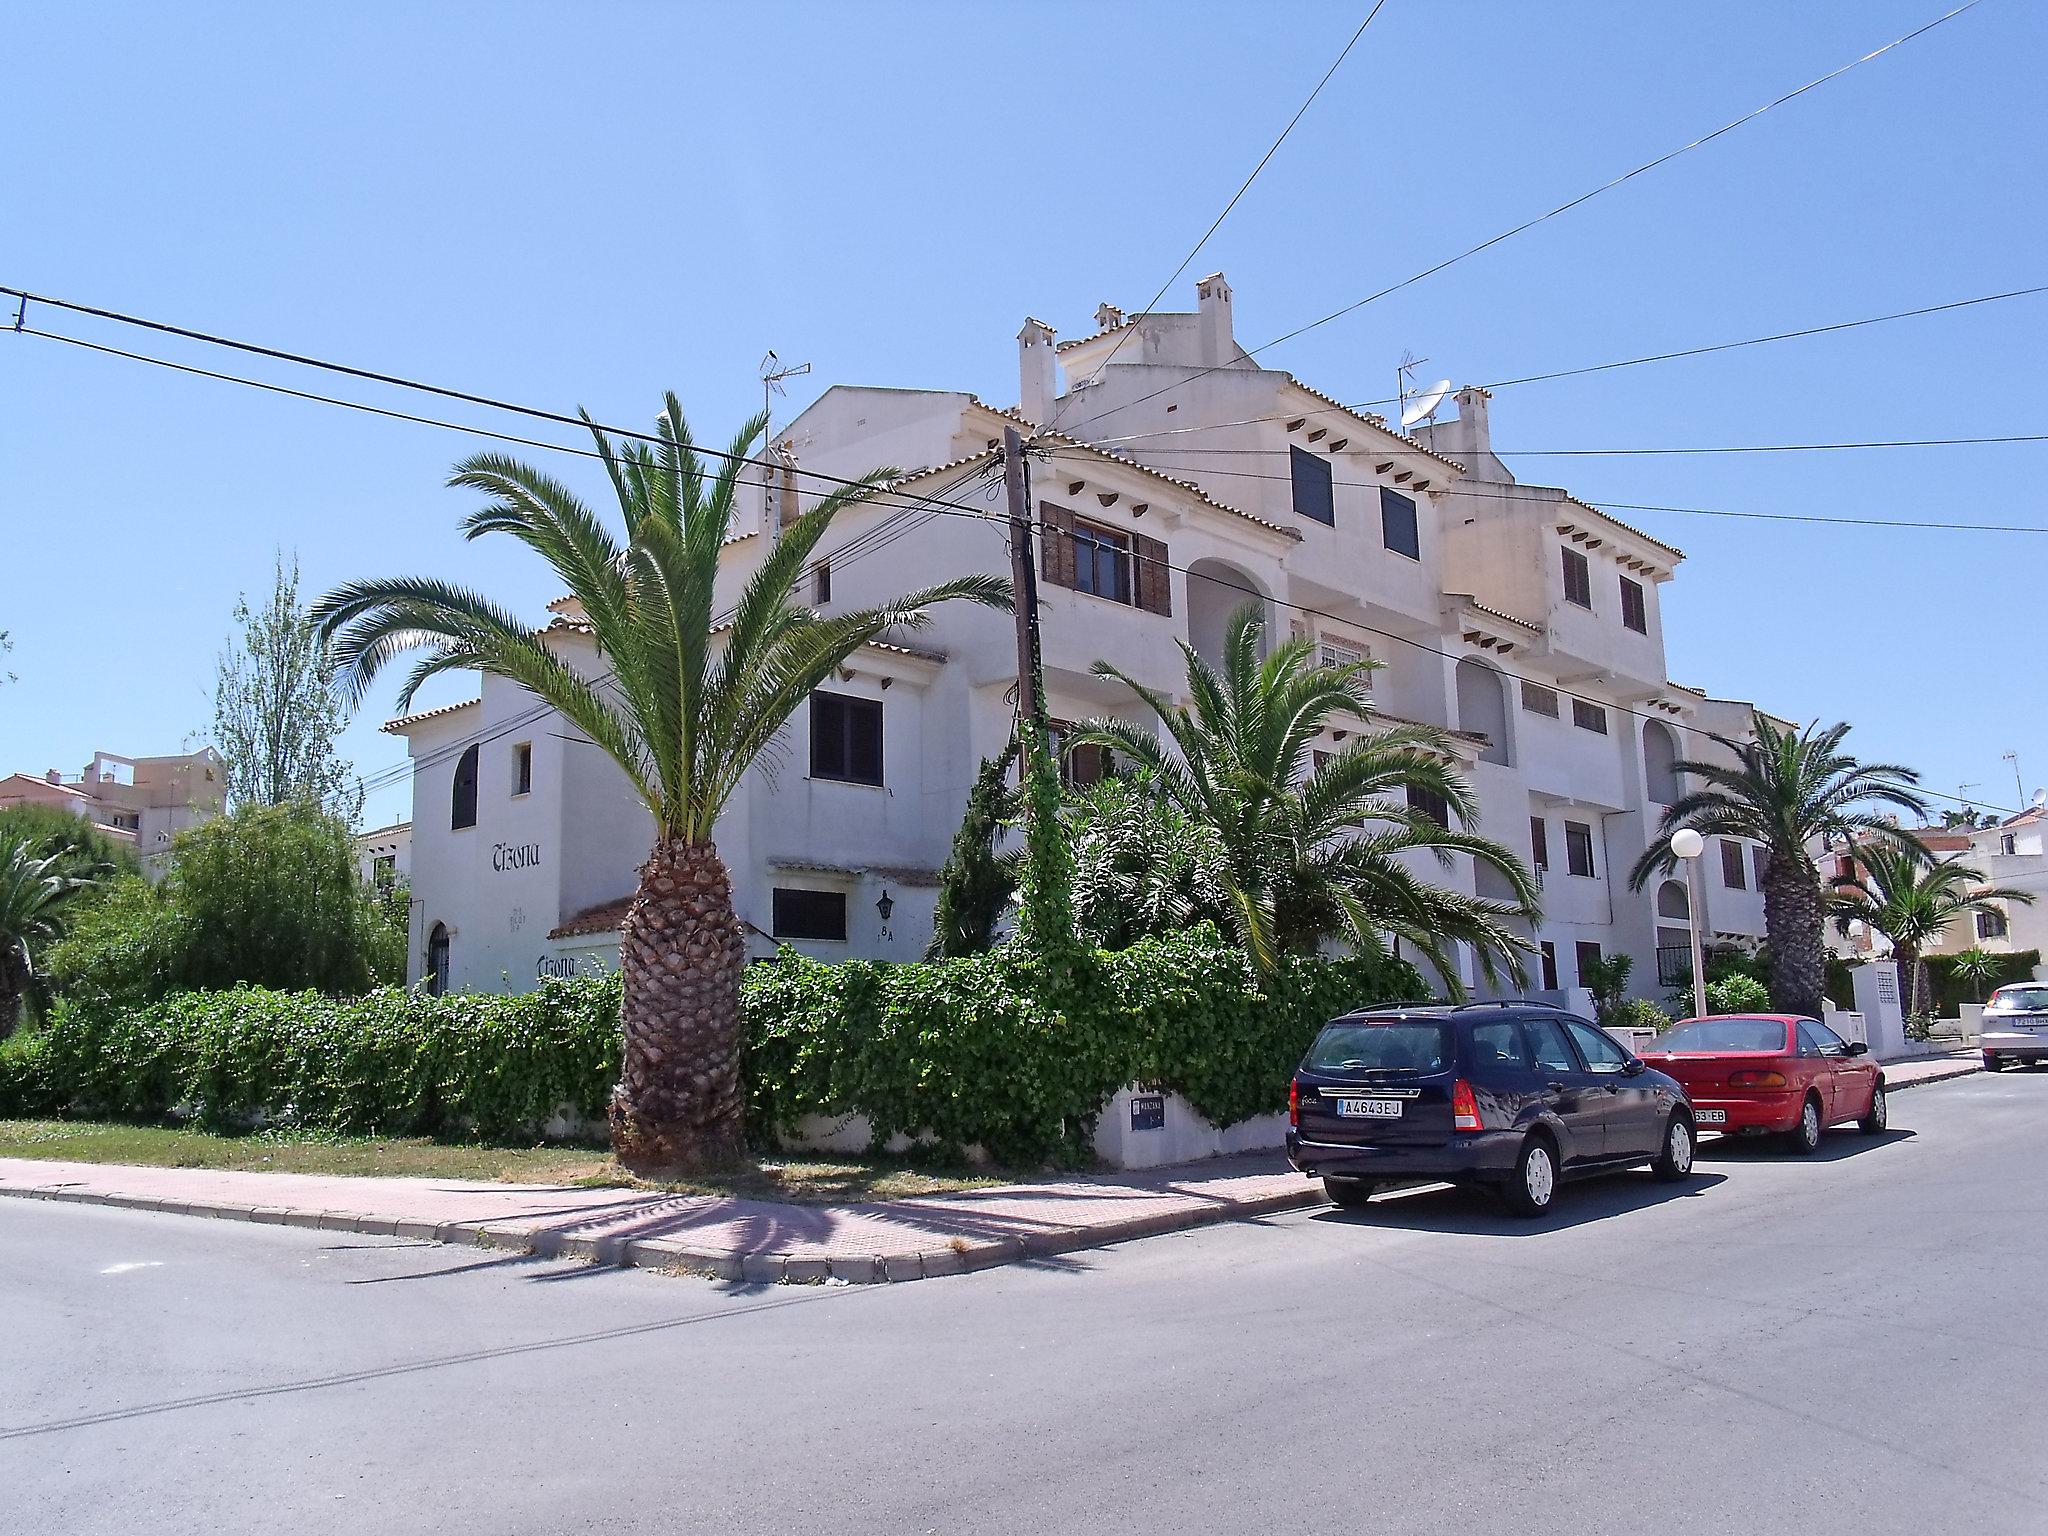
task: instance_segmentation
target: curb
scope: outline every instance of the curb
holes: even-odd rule
[[[884,1284],[963,1274],[1230,1221],[1249,1219],[1328,1203],[1321,1186],[1084,1226],[976,1242],[954,1239],[942,1246],[889,1255],[807,1256],[694,1249],[667,1239],[587,1235],[516,1224],[469,1221],[436,1224],[395,1217],[240,1204],[197,1203],[117,1193],[94,1193],[64,1184],[25,1188],[0,1188],[0,1196],[418,1240],[750,1284]]]
[[[1966,1076],[1981,1073],[1985,1070],[1980,1059],[1966,1063],[1959,1062],[1938,1072],[1917,1076],[1909,1080],[1900,1082],[1886,1082],[1887,1092],[1897,1092],[1933,1083],[1950,1081]]]

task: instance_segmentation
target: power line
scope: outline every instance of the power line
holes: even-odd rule
[[[1181,276],[1242,198],[1312,105],[1382,8],[1385,0],[1375,0],[1372,8],[1289,121],[1224,207],[1151,299],[1142,314],[1155,308],[1168,290]],[[1106,369],[1128,337],[1128,330],[1116,340],[1101,367]],[[1056,427],[1072,395],[1055,410],[1050,426]]]
[[[1939,17],[1679,147],[1631,169],[1547,211],[1403,279],[1241,354],[1246,359],[1307,333],[1414,284],[1565,213],[1618,186],[1712,142],[1811,91],[1915,39],[1975,7],[1981,0],[1967,0]],[[1103,411],[1097,421],[1235,364],[1235,358]]]
[[[1496,457],[1601,457],[1731,455],[1991,445],[2048,442],[2048,433],[1964,437],[1730,445],[1575,448],[1546,449],[1492,448]],[[1153,450],[1160,454],[1286,457],[1290,448],[1228,447],[1164,447]]]
[[[2047,284],[1862,318],[1719,343],[1698,346],[1488,382],[1478,386],[1488,391],[1712,354],[1720,352],[1843,331],[2013,299],[2048,294]],[[1359,413],[1372,407],[1402,404],[1400,397],[1388,397],[1339,405],[1326,405],[1193,427],[1183,427],[1089,439],[1100,446],[1279,421],[1288,421],[1338,412]]]

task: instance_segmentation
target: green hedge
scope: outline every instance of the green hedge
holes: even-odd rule
[[[1994,987],[2015,981],[2031,979],[2041,959],[2038,949],[1996,955],[2001,964],[1997,977],[1983,986],[1981,998],[1971,985],[1957,980],[1953,973],[1955,955],[1929,956],[1925,958],[1933,997],[1933,1012],[1938,1017],[1957,1017],[1960,1002],[1982,1001]]]
[[[1321,1023],[1354,1006],[1426,995],[1421,977],[1403,961],[1296,959],[1263,983],[1237,951],[1201,930],[1083,959],[1043,959],[1012,951],[923,964],[822,964],[788,952],[746,974],[751,1130],[764,1144],[808,1113],[868,1115],[878,1136],[929,1133],[949,1147],[979,1144],[1005,1162],[1084,1155],[1094,1116],[1127,1081],[1178,1091],[1220,1125],[1284,1107],[1290,1073]],[[260,1120],[359,1132],[529,1137],[563,1105],[599,1122],[619,1065],[617,978],[547,982],[529,994],[430,996],[394,988],[351,999],[250,989],[176,994],[144,1007],[66,1002],[28,1044],[0,1059],[0,1115],[64,1112],[132,1117],[190,1116],[213,1126],[241,1126]]]

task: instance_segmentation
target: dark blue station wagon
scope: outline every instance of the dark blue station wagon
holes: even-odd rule
[[[1685,1092],[1674,1079],[1650,1068],[1600,1028],[1550,1004],[1511,1002],[1363,1010],[1325,1025],[1297,1070],[1290,1096],[1289,1158],[1300,1172],[1321,1177],[1332,1200],[1344,1207],[1362,1206],[1378,1185],[1391,1181],[1439,1180],[1497,1188],[1515,1211],[1532,1217],[1549,1211],[1564,1179],[1647,1165],[1663,1180],[1688,1178],[1694,1154],[1694,1118]]]

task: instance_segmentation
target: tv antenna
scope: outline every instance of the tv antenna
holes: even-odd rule
[[[2027,799],[2022,780],[2016,751],[2008,750],[2002,754],[2002,759],[2012,765],[2018,797],[2024,803]]]
[[[787,394],[782,382],[789,378],[807,375],[813,370],[809,362],[792,365],[783,365],[776,352],[770,349],[760,362],[759,376],[764,386],[764,443],[772,442],[772,432],[768,430],[768,423],[772,418],[772,396]]]

